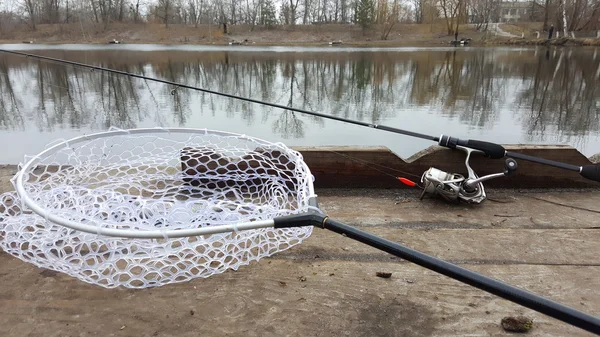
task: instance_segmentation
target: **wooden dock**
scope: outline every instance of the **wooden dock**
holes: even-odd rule
[[[299,246],[234,271],[184,283],[143,290],[104,289],[55,272],[38,268],[0,252],[0,336],[348,336],[515,336],[502,330],[500,322],[504,316],[526,315],[535,321],[530,336],[591,336],[586,332],[326,230],[315,229],[311,237]],[[418,199],[420,192],[383,181],[375,188],[336,188],[326,187],[330,178],[361,185],[365,177],[352,178],[351,159],[338,159],[339,170],[329,174],[325,168],[337,162],[317,164],[318,152],[304,150],[304,155],[316,178],[320,206],[330,217],[488,276],[493,277],[593,315],[600,316],[600,246],[600,190],[596,185],[580,183],[577,188],[540,188],[542,178],[528,187],[526,178],[506,178],[506,186],[516,180],[517,189],[487,188],[489,200],[480,205],[450,204],[438,199]],[[14,166],[0,167],[0,192],[12,190],[9,180],[17,170]],[[421,160],[414,172],[421,172],[431,164],[448,171],[460,164],[438,160]],[[589,160],[582,156],[564,157],[561,148],[555,157],[576,165]],[[402,163],[387,160],[385,151],[369,155],[363,150],[361,156],[381,157],[387,166]],[[577,182],[577,177],[559,169],[561,176],[551,179]],[[490,160],[489,173],[503,169],[503,161]],[[377,272],[393,273],[390,278],[376,277]],[[526,165],[519,162],[522,176],[527,174]],[[551,173],[539,173],[549,179]]]
[[[466,175],[465,161],[466,153],[438,146],[432,146],[406,159],[401,158],[386,147],[376,147],[338,146],[332,147],[321,146],[317,147],[293,147],[302,154],[315,179],[315,187],[336,188],[340,187],[355,188],[403,188],[401,184],[388,174],[400,176],[405,175],[410,179],[419,179],[424,172],[433,167],[449,172]],[[502,178],[487,181],[484,185],[492,187],[527,188],[570,187],[584,188],[589,187],[600,187],[600,183],[593,182],[581,177],[578,173],[517,159],[519,167],[515,176],[506,179]],[[596,158],[587,158],[571,146],[551,145],[504,145],[507,151],[515,152],[576,165],[585,165],[595,163]],[[479,176],[502,172],[504,168],[504,159],[490,159],[475,153],[470,161],[471,166]]]

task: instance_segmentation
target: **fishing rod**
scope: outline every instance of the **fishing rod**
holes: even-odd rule
[[[591,164],[580,166],[509,151],[501,145],[489,142],[477,140],[465,140],[443,134],[437,137],[388,126],[359,121],[264,101],[184,84],[113,69],[62,59],[10,50],[0,49],[2,52],[80,67],[97,70],[157,82],[183,88],[226,97],[314,116],[381,130],[413,137],[434,141],[440,146],[452,149],[456,149],[466,152],[466,158],[465,163],[468,173],[466,177],[460,174],[446,172],[432,167],[422,175],[421,180],[423,187],[421,198],[426,194],[439,195],[450,201],[461,200],[469,203],[478,204],[486,199],[483,182],[495,178],[515,175],[518,166],[514,158],[576,172],[586,179],[600,182],[600,166]],[[480,153],[492,159],[499,159],[506,158],[504,172],[479,177],[469,165],[469,161],[473,153]],[[413,182],[403,178],[397,178],[402,182],[410,186],[416,186]]]

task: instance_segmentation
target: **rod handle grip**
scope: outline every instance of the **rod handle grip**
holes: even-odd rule
[[[585,165],[583,166],[582,166],[580,174],[584,177],[588,179],[600,182],[600,165]]]
[[[481,151],[493,159],[498,159],[502,158],[506,155],[506,151],[502,145],[497,144],[483,141],[475,140],[463,140],[456,138],[448,136],[442,135],[439,139],[439,145],[454,149],[458,145],[472,149]]]
[[[467,140],[465,146],[476,150],[480,150],[493,159],[499,159],[504,157],[506,152],[503,146],[493,143],[483,141],[473,140]]]

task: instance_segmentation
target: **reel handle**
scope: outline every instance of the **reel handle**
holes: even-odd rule
[[[478,184],[491,179],[496,178],[507,176],[506,177],[514,176],[518,167],[517,161],[511,158],[507,158],[504,165],[506,170],[502,173],[489,174],[485,176],[474,179],[467,179],[464,183],[463,188],[468,191],[473,191]]]
[[[508,177],[514,176],[516,173],[517,168],[518,170],[518,166],[517,161],[511,158],[507,158],[505,162],[505,168],[504,175]]]

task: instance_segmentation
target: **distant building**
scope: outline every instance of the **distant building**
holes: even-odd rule
[[[535,21],[539,21],[543,20],[544,7],[534,1],[508,1],[500,3],[500,6],[499,21],[507,23],[514,22]]]

